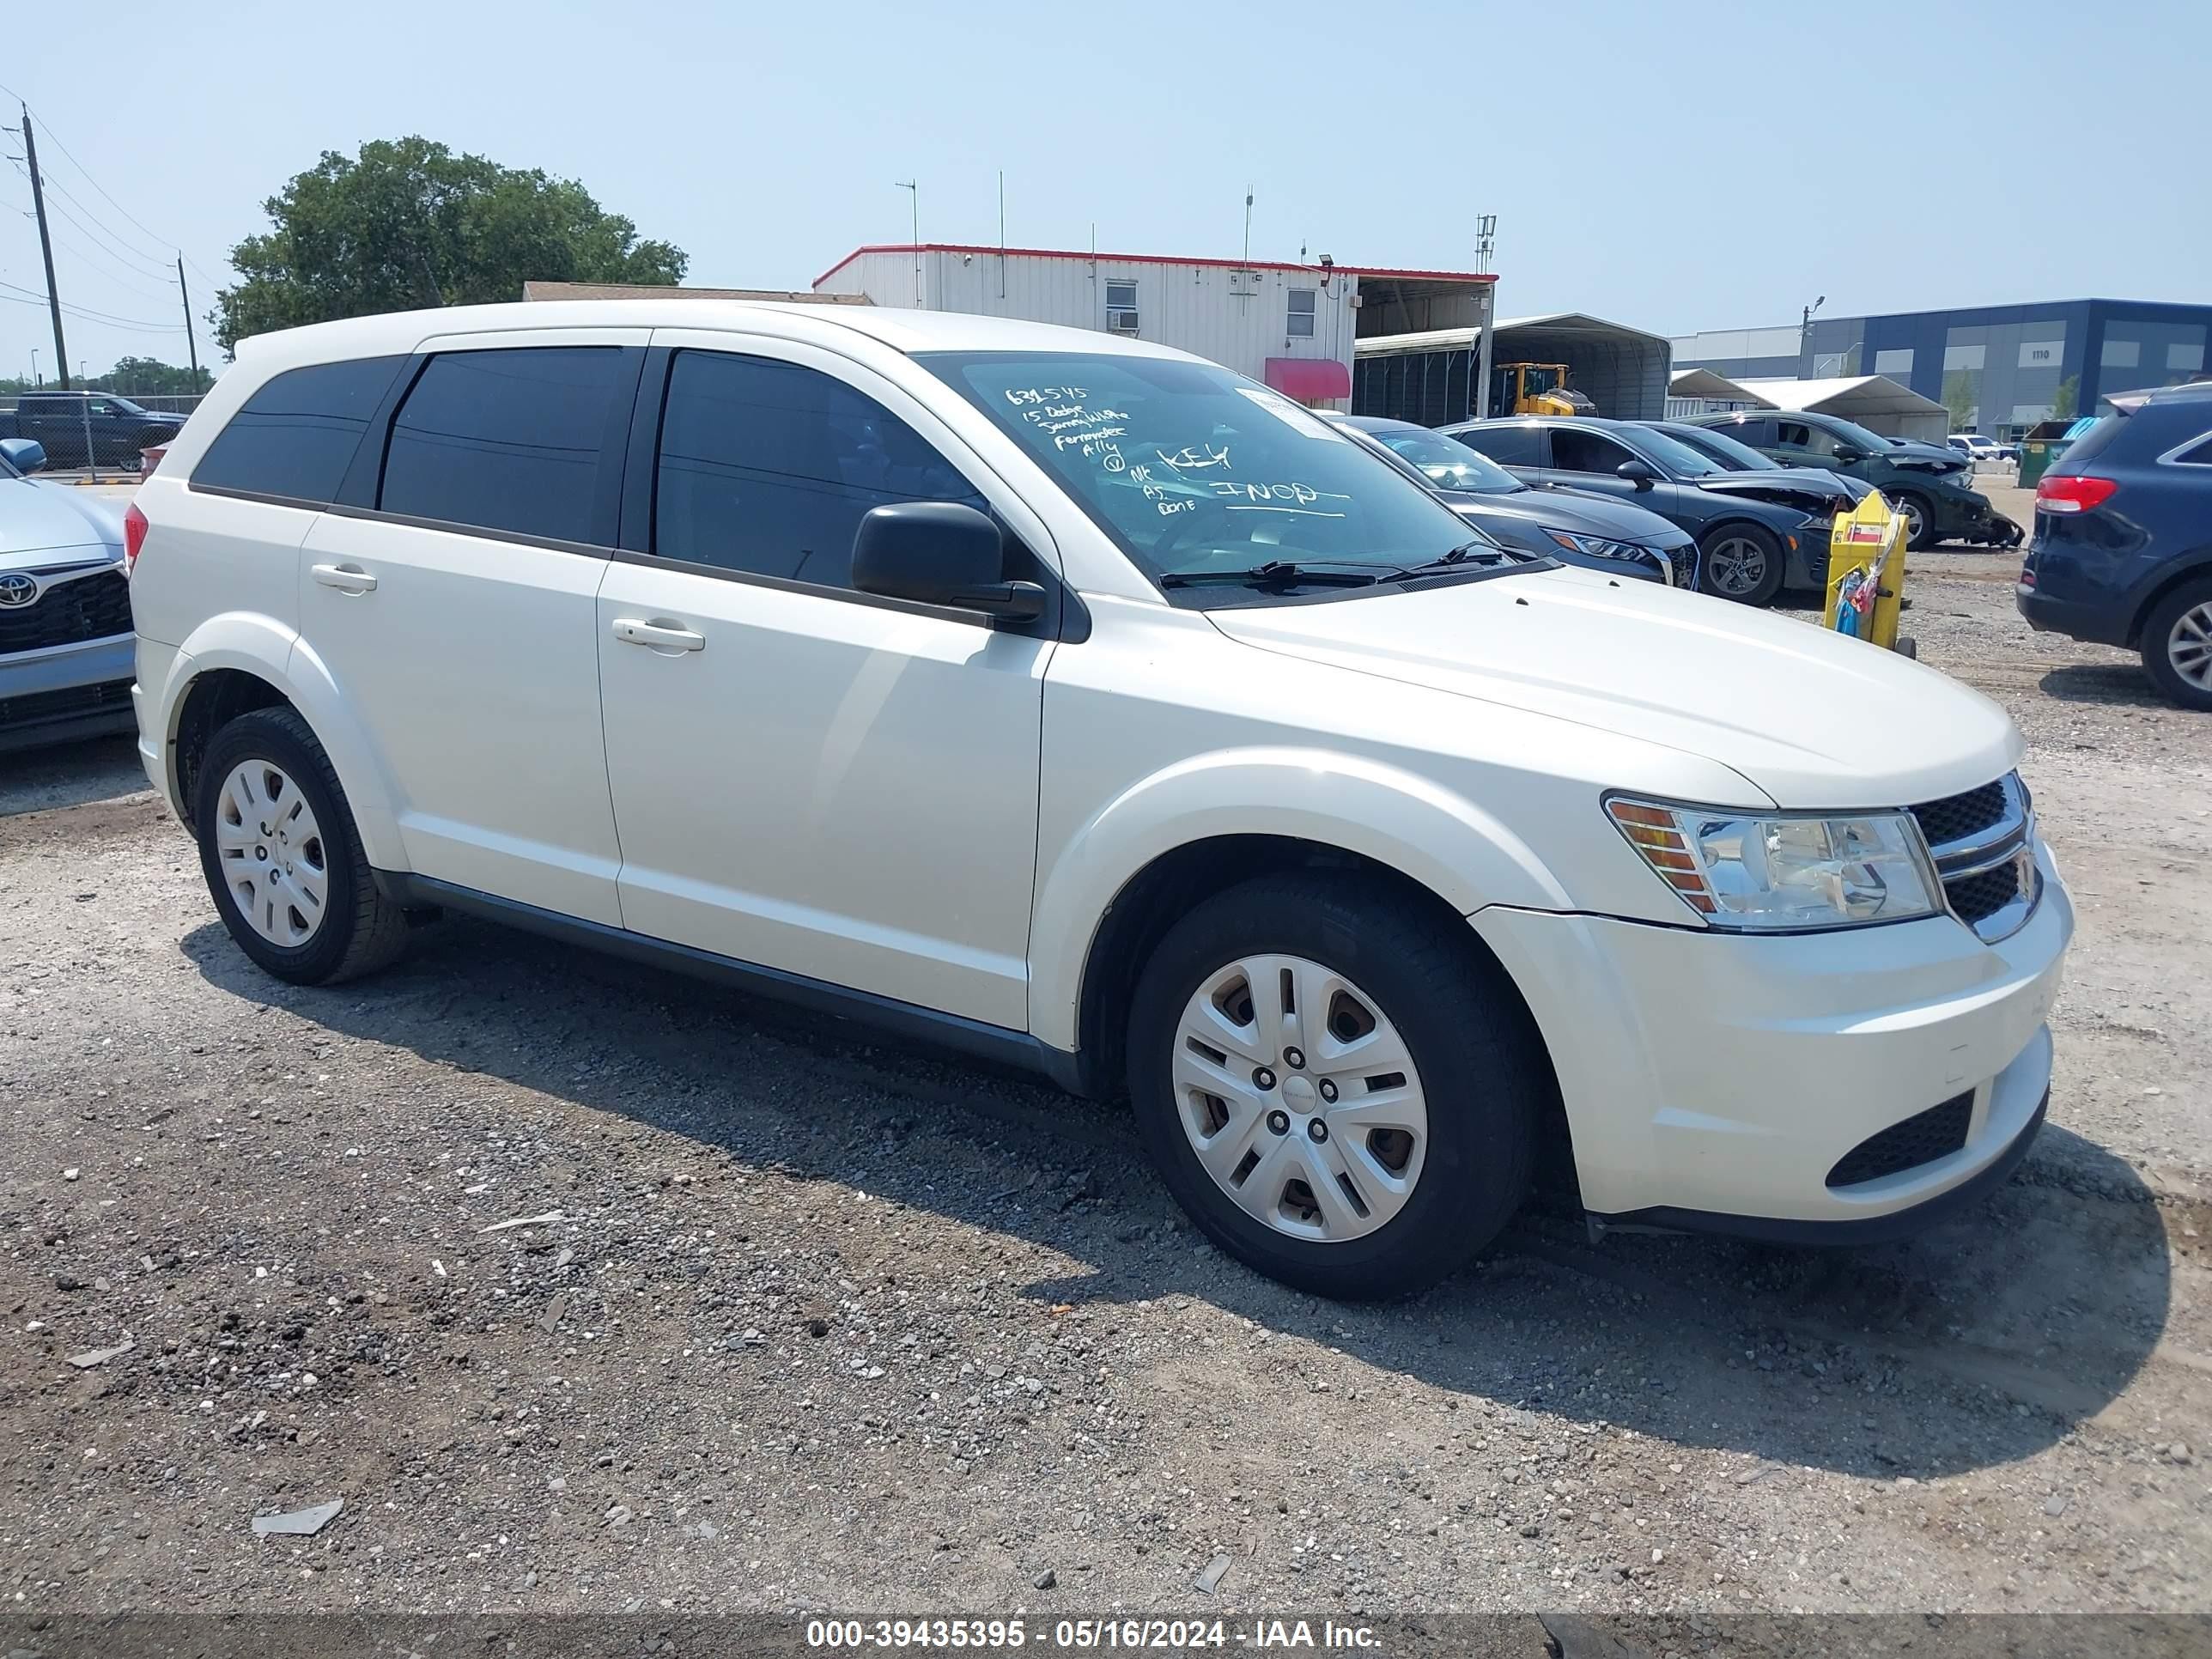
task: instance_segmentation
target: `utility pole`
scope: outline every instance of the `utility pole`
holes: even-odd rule
[[[193,387],[196,393],[202,392],[195,337],[183,259],[179,251],[177,260],[177,270],[186,328]]]
[[[1800,358],[1800,374],[1810,376],[1810,371],[1816,366],[1808,359],[1810,317],[1825,304],[1825,295],[1820,295],[1810,305],[1802,307],[1801,314]]]
[[[921,248],[919,234],[918,177],[914,179],[895,182],[895,186],[909,191],[911,198],[913,239],[915,294],[915,304],[917,308],[922,307],[922,276]]]
[[[1492,279],[1484,283],[1480,302],[1480,321],[1474,405],[1476,418],[1488,418],[1491,414],[1491,383],[1493,369],[1493,337],[1495,327],[1495,277],[1492,270],[1496,225],[1496,215],[1480,215],[1477,220],[1476,269]]]
[[[62,313],[57,292],[50,235],[31,118],[26,105],[22,106],[21,127],[40,240],[53,333],[59,389],[70,390]]]

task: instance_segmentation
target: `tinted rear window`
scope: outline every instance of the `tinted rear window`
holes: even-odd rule
[[[2100,418],[2087,432],[2068,446],[2050,471],[2071,476],[2093,463],[2111,445],[2130,417],[2109,414]]]
[[[193,484],[250,491],[319,504],[331,501],[370,419],[406,359],[397,356],[317,365],[280,373],[252,394],[212,443],[191,475]]]
[[[635,377],[619,347],[533,347],[446,353],[432,358],[394,417],[378,504],[385,512],[566,541],[592,544],[608,539],[612,528],[593,523],[603,457],[617,391]]]

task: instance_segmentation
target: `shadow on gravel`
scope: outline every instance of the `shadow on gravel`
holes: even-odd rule
[[[2014,1180],[1979,1209],[1905,1244],[1835,1251],[1783,1250],[1700,1238],[1614,1234],[1592,1248],[1565,1194],[1546,1196],[1473,1268],[1420,1298],[1387,1306],[1333,1304],[1261,1279],[1199,1242],[1143,1163],[1122,1107],[1079,1101],[1012,1073],[876,1042],[866,1030],[470,921],[428,929],[398,969],[361,984],[306,992],[262,976],[212,922],[189,934],[181,947],[213,985],[359,1040],[406,1048],[433,1065],[489,1076],[793,1175],[832,1182],[1055,1252],[1075,1267],[1017,1287],[1036,1304],[1120,1305],[1179,1294],[1499,1410],[1508,1428],[1525,1413],[1621,1426],[1666,1441],[1872,1477],[1942,1475],[2020,1459],[2046,1448],[2115,1399],[2145,1364],[2166,1322],[2171,1287],[2163,1218],[2132,1168],[2055,1126]],[[1294,1347],[1218,1381],[1263,1409],[1268,1391],[1307,1388]]]
[[[2165,709],[2173,707],[2150,684],[2139,663],[2075,664],[2055,667],[2041,678],[2039,687],[2046,694],[2062,701],[2124,705]]]

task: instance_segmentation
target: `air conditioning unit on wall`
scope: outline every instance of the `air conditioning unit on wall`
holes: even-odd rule
[[[1120,312],[1109,316],[1108,331],[1134,337],[1139,332],[1139,316],[1136,312]]]

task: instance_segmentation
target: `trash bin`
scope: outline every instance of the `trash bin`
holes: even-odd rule
[[[2018,488],[2033,489],[2068,447],[2071,439],[2071,428],[2079,423],[2070,418],[2063,420],[2046,420],[2031,427],[2021,441]]]

